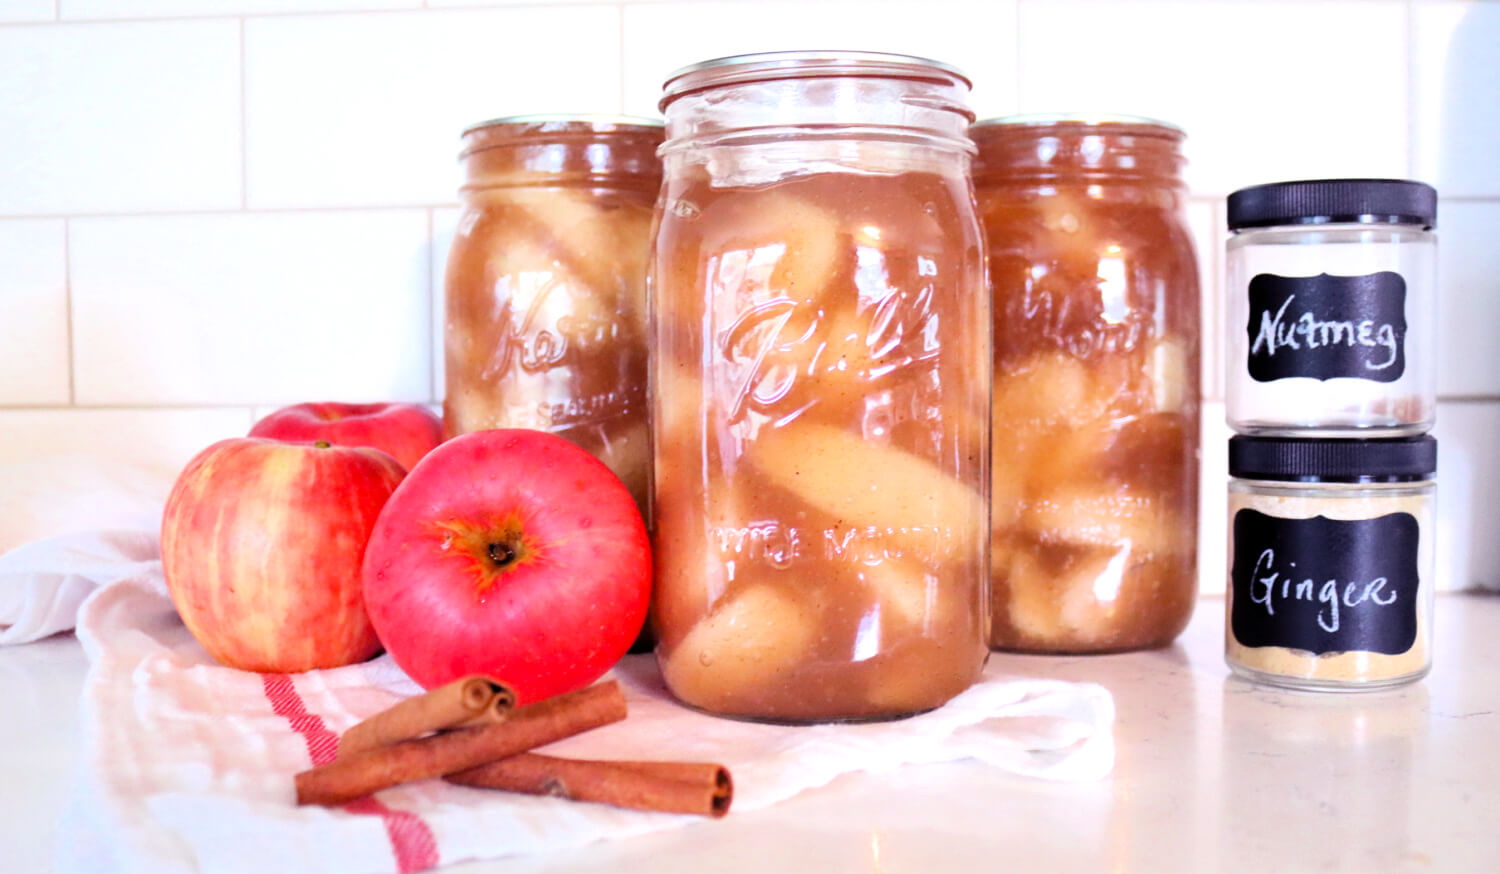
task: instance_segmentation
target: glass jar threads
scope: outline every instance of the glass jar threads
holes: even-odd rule
[[[974,682],[984,663],[990,349],[981,239],[969,183],[968,80],[946,65],[910,57],[864,53],[795,52],[727,58],[685,69],[669,78],[662,101],[668,128],[659,228],[652,253],[654,493],[658,654],[669,689],[688,705],[719,714],[786,722],[887,718],[935,708]]]
[[[1437,444],[1432,437],[1373,440],[1326,440],[1234,436],[1229,446],[1229,595],[1226,599],[1226,661],[1236,674],[1259,682],[1295,688],[1337,690],[1377,688],[1409,682],[1424,676],[1431,664],[1434,582],[1434,499]]]
[[[1241,189],[1228,198],[1228,224],[1233,235],[1227,245],[1227,419],[1236,432],[1282,436],[1373,437],[1423,434],[1432,427],[1435,412],[1436,248],[1436,191],[1423,183],[1402,180],[1335,179],[1276,183]]]
[[[1104,652],[1165,645],[1184,629],[1196,599],[1196,518],[1198,493],[1200,300],[1196,257],[1183,213],[1181,131],[1167,124],[1125,116],[1020,116],[983,121],[970,129],[978,149],[974,184],[989,247],[989,273],[994,305],[992,514],[992,647],[1030,652]]]
[[[494,120],[469,128],[463,135],[463,211],[447,264],[446,289],[444,423],[449,436],[480,429],[522,427],[555,432],[598,456],[623,480],[645,513],[650,457],[646,399],[647,365],[645,267],[653,205],[662,179],[655,151],[664,137],[661,124],[644,119],[604,116],[522,116]]]

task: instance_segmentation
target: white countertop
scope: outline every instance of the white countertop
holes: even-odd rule
[[[1421,683],[1390,692],[1340,695],[1272,691],[1230,678],[1222,660],[1223,600],[1205,598],[1179,644],[1166,650],[1106,657],[991,657],[1013,661],[1017,673],[1102,683],[1116,695],[1118,756],[1113,778],[1093,784],[1053,784],[1015,778],[973,762],[903,768],[890,774],[852,774],[773,807],[675,830],[538,858],[452,866],[453,872],[611,872],[645,870],[658,874],[754,871],[917,872],[1015,870],[1062,872],[1500,871],[1500,597],[1442,595],[1438,599],[1434,671]],[[67,635],[0,651],[0,868],[14,873],[51,870],[76,745],[79,691],[87,663],[77,641]]]

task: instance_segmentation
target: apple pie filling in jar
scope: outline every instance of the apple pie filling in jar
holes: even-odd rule
[[[652,372],[656,586],[653,606],[660,664],[671,693],[695,709],[742,718],[802,722],[892,718],[935,708],[976,681],[986,657],[987,517],[990,348],[982,247],[969,178],[967,79],[944,64],[891,54],[795,52],[721,59],[679,71],[665,84],[665,178],[651,260]]]
[[[599,457],[625,483],[645,513],[650,460],[646,397],[647,367],[645,268],[653,206],[662,180],[656,150],[664,136],[661,124],[647,119],[607,116],[516,116],[477,124],[463,133],[463,210],[447,263],[446,288],[444,421],[446,437],[491,428],[529,428],[556,433]]]
[[[1197,263],[1183,211],[1186,192],[1179,176],[1181,131],[1170,125],[1132,117],[1018,116],[981,122],[970,130],[978,149],[974,176],[980,215],[986,233],[994,325],[991,644],[996,648],[1032,652],[1109,652],[1165,645],[1183,631],[1196,596],[1196,532],[1198,491],[1200,308]]]

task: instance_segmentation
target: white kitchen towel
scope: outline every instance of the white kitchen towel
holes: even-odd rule
[[[102,583],[79,611],[77,632],[91,661],[83,695],[80,774],[63,829],[63,869],[93,872],[409,872],[465,860],[537,853],[700,822],[697,817],[657,814],[454,786],[435,780],[397,787],[340,808],[296,807],[293,775],[332,756],[339,732],[419,689],[386,657],[350,667],[288,676],[249,673],[218,666],[186,631],[170,602],[158,563],[122,562],[93,568]],[[650,656],[630,656],[611,673],[625,687],[629,719],[553,745],[547,752],[576,757],[717,761],[731,769],[737,791],[730,817],[776,803],[848,772],[970,758],[1019,774],[1053,780],[1095,780],[1107,775],[1113,763],[1112,697],[1099,686],[1007,677],[991,665],[982,681],[938,710],[905,720],[875,724],[792,727],[736,722],[698,714],[671,702]],[[75,574],[51,573],[26,590],[30,596]],[[72,541],[69,554],[90,552]]]
[[[155,533],[140,531],[108,531],[65,535],[20,546],[0,556],[0,645],[26,643],[74,628],[81,604],[100,585],[159,567],[159,540]]]

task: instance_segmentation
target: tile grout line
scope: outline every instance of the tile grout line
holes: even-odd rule
[[[238,29],[239,41],[239,77],[240,121],[241,125],[240,136],[241,160],[241,209],[248,209],[248,121],[246,35],[246,19],[240,16]]]
[[[76,374],[74,332],[72,279],[71,262],[71,220],[65,217],[62,221],[63,239],[66,342],[66,354],[68,365],[68,407],[76,406]]]

